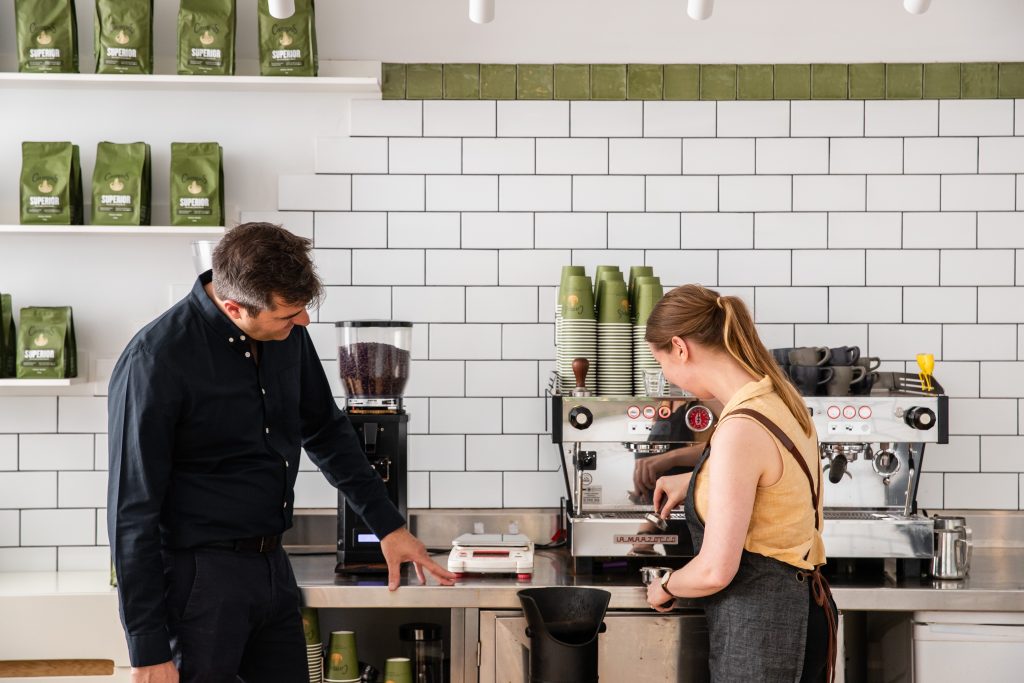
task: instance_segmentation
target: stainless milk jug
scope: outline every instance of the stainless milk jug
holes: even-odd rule
[[[934,538],[934,552],[931,564],[931,573],[933,577],[941,579],[963,579],[968,574],[972,551],[972,542],[971,531],[966,525],[964,517],[944,517],[938,516],[934,518],[935,523]]]

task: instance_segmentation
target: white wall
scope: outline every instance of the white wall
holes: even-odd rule
[[[495,22],[481,27],[468,21],[467,0],[321,0],[317,5],[321,58],[334,60],[353,59],[401,62],[578,62],[725,63],[923,61],[1018,61],[1024,58],[1021,28],[1024,24],[1024,4],[1016,0],[935,0],[927,14],[915,17],[903,11],[901,0],[717,0],[711,20],[694,23],[685,16],[685,0],[497,0]],[[156,18],[157,69],[173,72],[177,1],[158,0]],[[242,60],[256,58],[254,0],[239,0],[239,53]],[[0,68],[10,69],[13,55],[13,3],[0,4]],[[78,0],[83,53],[83,70],[91,70],[92,1]]]

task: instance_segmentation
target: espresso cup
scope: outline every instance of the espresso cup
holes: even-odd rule
[[[826,395],[831,396],[846,396],[850,395],[851,383],[861,381],[868,372],[863,368],[858,366],[845,366],[831,366],[832,376],[827,382],[826,387]]]
[[[878,380],[879,376],[879,372],[867,372],[860,381],[851,382],[851,388],[850,386],[851,395],[869,395],[873,387]],[[855,367],[864,367],[859,365]]]
[[[830,367],[822,367],[815,365],[790,365],[789,370],[789,375],[793,383],[802,395],[811,396],[820,394],[820,387],[831,380],[835,370]]]
[[[857,364],[860,358],[861,352],[859,347],[855,346],[843,346],[830,348],[831,357],[829,363],[833,366],[852,366]]]
[[[829,348],[825,347],[802,347],[789,350],[788,359],[790,364],[796,366],[822,366],[828,363],[831,358],[831,352]]]
[[[785,348],[775,348],[770,351],[776,363],[781,367],[787,366],[790,364],[789,357],[789,353],[796,349],[789,347]]]
[[[872,372],[878,369],[881,365],[881,361],[879,357],[862,356],[858,359],[855,364],[865,368],[868,372]]]

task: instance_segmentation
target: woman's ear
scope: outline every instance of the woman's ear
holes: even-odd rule
[[[674,336],[671,341],[672,349],[673,354],[681,361],[686,361],[690,354],[690,350],[686,341],[678,336]]]

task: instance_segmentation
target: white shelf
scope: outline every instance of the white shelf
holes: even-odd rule
[[[143,235],[222,235],[225,231],[225,227],[151,226],[116,226],[94,225],[0,225],[0,233],[27,234],[108,234]]]
[[[82,377],[62,379],[18,379],[10,378],[0,379],[0,388],[8,388],[12,387],[23,388],[54,388],[69,387],[73,385],[83,384],[87,382],[86,378]]]
[[[85,74],[0,72],[0,87],[25,87],[58,86],[64,88],[115,89],[129,89],[150,88],[160,90],[189,90],[210,89],[220,91],[362,93],[381,94],[378,78],[363,76],[284,77],[240,76],[119,75],[97,74]]]

